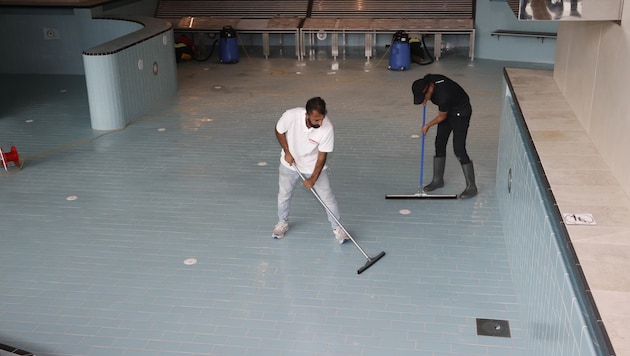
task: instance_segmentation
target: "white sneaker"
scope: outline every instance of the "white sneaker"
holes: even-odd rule
[[[275,226],[272,235],[273,238],[278,239],[282,239],[287,231],[289,230],[289,226],[287,222],[285,221],[279,221]]]
[[[340,244],[342,244],[349,240],[349,238],[345,231],[340,227],[337,227],[333,229],[333,232],[339,243]]]

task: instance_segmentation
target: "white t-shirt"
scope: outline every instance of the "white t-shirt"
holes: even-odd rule
[[[334,147],[334,133],[333,126],[328,117],[326,115],[319,128],[308,128],[306,125],[306,112],[305,108],[300,107],[286,110],[276,124],[276,130],[282,134],[286,134],[287,141],[289,149],[296,162],[298,169],[305,174],[311,174],[314,170],[319,152],[332,152]],[[291,168],[284,158],[286,153],[282,149],[281,156],[281,162],[284,166]]]

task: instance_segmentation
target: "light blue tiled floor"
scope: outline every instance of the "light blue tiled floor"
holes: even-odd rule
[[[502,70],[508,63],[445,55],[440,62],[402,72],[387,71],[387,60],[378,57],[367,66],[363,58],[347,58],[333,72],[329,58],[299,62],[291,58],[243,58],[235,65],[189,62],[179,64],[179,95],[121,130],[109,133],[91,130],[83,76],[1,76],[0,145],[7,151],[12,142],[25,160],[24,168],[0,175],[0,342],[44,356],[61,355],[441,355],[527,355],[527,344],[511,279],[494,188]],[[286,108],[303,105],[312,95],[325,98],[336,130],[336,150],[329,158],[331,178],[346,227],[370,256],[386,250],[387,255],[360,276],[356,271],[366,260],[353,244],[337,245],[321,207],[308,191],[299,189],[292,200],[291,229],[284,240],[273,240],[270,235],[276,220],[277,168],[280,150],[273,132],[275,122]],[[471,200],[385,200],[386,194],[414,194],[419,184],[421,107],[412,105],[411,82],[428,71],[449,75],[470,91],[474,110],[468,143],[476,168],[480,194]],[[476,318],[507,319],[512,329],[512,338],[477,336]],[[456,194],[465,188],[462,173],[449,145],[445,193]],[[426,158],[432,156],[433,129],[426,138]],[[425,163],[425,184],[431,179],[431,159]],[[428,106],[428,116],[436,115],[436,107]],[[183,263],[194,257],[196,264]]]

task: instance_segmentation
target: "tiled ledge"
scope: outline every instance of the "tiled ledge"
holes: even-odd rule
[[[108,55],[118,52],[170,30],[172,28],[172,24],[167,21],[144,16],[131,16],[124,18],[97,18],[103,20],[113,20],[134,22],[138,24],[140,28],[136,31],[88,49],[83,50],[83,55]]]
[[[630,258],[630,201],[600,155],[553,80],[553,71],[507,68],[507,72],[546,175],[561,213],[579,214],[584,213],[593,215],[596,225],[566,225],[571,240],[605,326],[617,355],[630,355]]]

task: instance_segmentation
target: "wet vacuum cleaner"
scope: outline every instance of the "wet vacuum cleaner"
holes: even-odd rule
[[[383,251],[374,257],[370,257],[361,247],[341,223],[334,215],[328,206],[324,202],[319,195],[315,189],[316,188],[311,187],[310,190],[318,201],[323,206],[326,211],[346,234],[351,241],[359,250],[367,260],[365,264],[357,270],[357,274],[361,274],[387,254]],[[295,165],[294,167],[303,182],[306,178]]]
[[[457,199],[457,194],[429,194],[424,191],[423,186],[423,178],[424,156],[425,136],[422,132],[422,144],[420,158],[420,162],[419,185],[418,190],[415,194],[405,195],[386,195],[386,199]],[[422,126],[426,125],[425,124],[426,118],[426,105],[423,105],[423,113]]]

